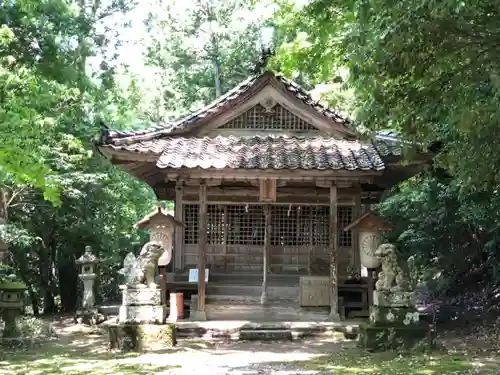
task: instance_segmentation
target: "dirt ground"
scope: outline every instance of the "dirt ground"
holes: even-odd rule
[[[304,362],[341,350],[341,344],[330,339],[319,340],[318,339],[284,342],[209,342],[201,340],[180,340],[177,347],[168,353],[168,363],[180,368],[169,369],[165,374],[194,374],[202,371],[206,374],[216,375],[220,374],[249,375],[270,373],[283,375],[300,374],[320,374],[316,371],[302,371],[287,368],[293,366],[289,363]],[[105,352],[107,345],[107,337],[102,328],[96,329],[80,325],[75,325],[69,318],[52,322],[61,344],[70,346],[91,345],[97,353]],[[140,363],[149,364],[165,364],[165,358],[164,353],[151,353],[128,359],[128,362],[136,364]]]
[[[0,375],[42,374],[47,375],[63,374],[68,375],[144,375],[149,374],[170,375],[193,374],[222,375],[322,375],[326,374],[345,375],[384,375],[409,374],[422,375],[426,374],[441,375],[476,374],[487,375],[500,373],[500,366],[495,353],[485,347],[486,342],[480,338],[475,338],[478,344],[484,345],[471,351],[471,341],[449,333],[445,341],[446,349],[431,355],[419,354],[403,356],[395,353],[370,354],[360,351],[352,341],[336,341],[331,338],[285,342],[223,342],[217,343],[198,340],[181,340],[176,348],[148,353],[122,353],[109,351],[106,330],[73,324],[73,318],[58,318],[51,322],[57,333],[58,339],[37,349],[22,353],[16,352],[0,354]]]

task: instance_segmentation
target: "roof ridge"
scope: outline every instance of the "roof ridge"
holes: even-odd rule
[[[308,135],[298,134],[294,134],[290,135],[286,134],[278,134],[274,135],[268,134],[236,135],[232,134],[228,135],[220,134],[215,135],[206,135],[199,137],[185,137],[181,135],[173,135],[165,137],[165,139],[170,138],[177,138],[181,139],[186,138],[201,140],[207,139],[211,139],[215,140],[220,139],[270,139],[277,140],[281,139],[300,140],[329,140],[338,142],[355,143],[363,143],[363,141],[359,139],[352,139],[340,138],[333,135],[326,135],[312,134]]]
[[[344,117],[334,110],[324,105],[319,101],[312,98],[310,92],[294,81],[284,76],[280,73],[269,70],[266,70],[260,73],[251,75],[246,79],[223,95],[197,110],[168,123],[151,127],[136,131],[123,131],[107,130],[101,141],[103,144],[108,143],[121,144],[131,142],[137,142],[151,140],[178,131],[189,130],[188,125],[201,118],[206,117],[215,112],[221,107],[238,98],[248,92],[262,77],[267,76],[274,78],[284,85],[286,90],[293,94],[296,98],[331,120],[345,125],[350,124],[350,120]],[[345,129],[350,133],[353,132],[349,129]]]

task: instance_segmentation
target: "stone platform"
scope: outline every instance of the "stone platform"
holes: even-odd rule
[[[303,321],[273,322],[237,321],[216,321],[196,322],[182,321],[176,323],[178,339],[187,339],[198,338],[210,340],[232,340],[236,341],[241,340],[276,341],[282,340],[284,341],[318,337],[332,337],[339,334],[348,339],[356,339],[358,334],[360,321],[326,322],[307,322]]]

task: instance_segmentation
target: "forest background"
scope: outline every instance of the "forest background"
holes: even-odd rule
[[[103,122],[115,129],[139,128],[178,117],[215,99],[249,76],[263,44],[273,44],[277,53],[269,65],[312,91],[312,95],[351,117],[360,131],[394,130],[407,140],[439,146],[439,153],[431,169],[395,187],[378,207],[378,211],[397,225],[390,235],[406,255],[415,255],[434,301],[490,310],[496,306],[496,287],[500,280],[499,246],[500,200],[498,193],[500,149],[495,146],[499,131],[500,30],[497,4],[488,1],[465,3],[450,1],[317,0],[309,1],[275,0],[252,1],[226,0],[161,1],[157,0],[0,0],[0,211],[4,217],[1,234],[9,250],[3,261],[3,274],[16,273],[27,285],[34,314],[73,311],[77,303],[77,269],[74,262],[89,244],[101,259],[97,302],[117,301],[117,272],[126,253],[137,250],[146,238],[131,226],[156,205],[151,189],[108,164],[92,146]]]

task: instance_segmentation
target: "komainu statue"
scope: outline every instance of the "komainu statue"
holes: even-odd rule
[[[392,244],[386,243],[379,246],[375,252],[375,256],[381,260],[382,272],[379,273],[379,278],[376,284],[376,290],[381,291],[412,291],[415,289],[417,282],[417,275],[414,258],[413,256],[409,258],[406,263],[402,262],[398,253],[396,246]]]
[[[147,242],[142,248],[140,253],[137,258],[131,253],[127,254],[124,260],[124,267],[118,272],[125,276],[125,283],[130,286],[135,286],[140,284],[144,284],[150,287],[156,287],[156,283],[155,278],[159,259],[166,249],[164,244],[160,242]]]

